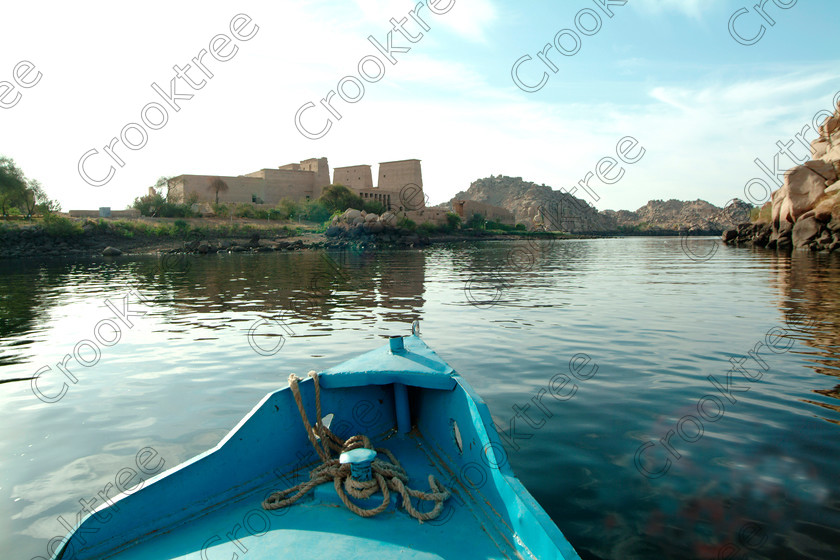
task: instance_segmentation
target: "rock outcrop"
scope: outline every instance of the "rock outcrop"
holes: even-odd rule
[[[410,229],[399,227],[397,216],[391,212],[385,212],[379,215],[350,208],[346,210],[342,215],[334,217],[330,226],[324,234],[329,238],[338,238],[363,243],[381,243],[408,246],[419,246],[425,244],[429,241]]]
[[[608,232],[617,230],[615,219],[600,213],[584,201],[569,194],[554,190],[550,186],[540,185],[524,180],[520,177],[492,176],[474,181],[466,191],[459,192],[453,198],[473,200],[505,208],[514,214],[516,223],[523,223],[530,228],[541,214],[549,214],[548,220],[556,221],[556,228],[573,232]]]
[[[801,249],[837,251],[840,247],[840,172],[840,103],[833,114],[819,129],[819,137],[811,143],[812,160],[786,172],[783,186],[771,194],[771,199],[762,208],[755,223],[742,223],[736,228],[723,233],[723,242],[730,244],[742,244],[747,243],[773,249]]]
[[[748,220],[752,206],[740,200],[735,200],[723,209],[704,201],[653,200],[635,211],[621,210],[615,211],[611,210],[599,211],[584,201],[570,194],[555,190],[548,186],[525,181],[520,177],[492,176],[472,182],[468,190],[455,195],[456,199],[468,199],[503,207],[515,214],[516,223],[524,223],[530,227],[543,209],[554,213],[554,218],[561,229],[572,232],[589,233],[610,233],[633,232],[652,234],[685,232],[713,234],[719,234],[726,229]]]
[[[102,250],[102,255],[105,256],[118,256],[122,255],[122,251],[121,250],[111,246],[109,246]]]
[[[619,227],[633,227],[643,231],[654,230],[677,231],[717,234],[734,225],[748,220],[753,206],[736,198],[723,208],[718,207],[704,200],[682,201],[672,199],[667,201],[653,200],[634,212],[623,210],[615,211],[607,210],[602,213],[614,217]]]

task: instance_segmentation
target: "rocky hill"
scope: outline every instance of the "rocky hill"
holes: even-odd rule
[[[532,224],[541,212],[545,221],[554,221],[562,230],[585,233],[637,232],[650,234],[683,231],[699,233],[719,234],[725,229],[748,220],[752,206],[741,201],[734,201],[725,208],[720,208],[702,200],[684,202],[672,199],[667,201],[654,200],[635,211],[622,210],[616,211],[611,210],[599,211],[581,199],[553,189],[548,186],[525,181],[520,177],[492,176],[474,181],[467,190],[456,194],[454,199],[468,199],[503,207],[514,213],[517,223]]]
[[[602,213],[615,219],[618,226],[633,227],[643,231],[652,229],[656,230],[702,232],[717,233],[738,224],[749,220],[752,205],[739,200],[734,200],[723,209],[703,200],[685,201],[671,199],[667,201],[657,200],[649,201],[646,205],[633,212],[624,210],[615,211],[607,210]]]
[[[456,194],[454,199],[467,199],[502,207],[514,213],[517,223],[524,223],[529,226],[542,214],[544,220],[555,222],[559,230],[579,232],[603,232],[617,230],[617,225],[615,219],[600,213],[584,201],[569,194],[554,190],[548,186],[525,181],[520,177],[493,176],[474,181],[467,190]]]

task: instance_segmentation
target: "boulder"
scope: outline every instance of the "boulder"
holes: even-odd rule
[[[348,229],[347,233],[347,237],[351,239],[357,239],[363,235],[364,235],[365,231],[362,225],[358,224]]]
[[[771,221],[775,224],[779,223],[781,216],[782,205],[787,196],[787,188],[785,184],[782,187],[771,194]]]
[[[102,250],[102,255],[105,256],[118,256],[122,255],[122,251],[116,248],[111,246],[107,246],[106,248]]]
[[[340,227],[333,225],[329,227],[328,227],[326,231],[325,232],[325,236],[328,237],[337,237],[342,233],[343,229]]]
[[[202,254],[206,254],[210,252],[211,250],[211,246],[205,241],[201,241],[197,247],[197,251]]]
[[[756,245],[763,247],[767,245],[770,239],[772,233],[772,229],[770,225],[766,223],[756,224],[756,226],[752,242],[755,246]]]
[[[728,243],[736,239],[738,235],[738,231],[735,229],[729,229],[724,231],[722,235],[722,239],[724,243]]]
[[[384,225],[392,227],[396,226],[397,220],[396,215],[390,212],[385,212],[380,216],[380,220]]]
[[[350,223],[354,225],[360,225],[364,223],[365,221],[363,217],[362,216],[358,216],[354,218],[353,218],[351,222]]]
[[[824,192],[828,195],[840,192],[840,182],[836,182],[829,186],[827,187]]]
[[[378,221],[366,221],[363,226],[365,230],[369,233],[377,234],[382,232],[385,228],[384,224]]]
[[[791,240],[794,247],[799,248],[804,247],[813,241],[820,232],[821,226],[814,217],[808,217],[797,221],[793,228]]]
[[[787,200],[791,201],[791,211],[794,221],[813,208],[815,204],[823,195],[827,181],[837,181],[837,172],[833,164],[820,160],[812,160],[788,172],[785,177],[785,183],[788,188]],[[781,215],[784,217],[784,207]]]
[[[817,243],[821,246],[828,247],[833,241],[831,232],[826,229],[822,231],[822,233],[817,239]]]
[[[779,223],[778,230],[778,238],[788,237],[792,234],[793,226],[791,222],[785,220]]]
[[[821,137],[825,136],[827,137],[831,135],[840,128],[840,106],[837,111],[832,116],[828,117],[820,127],[819,131]]]
[[[832,218],[833,199],[827,199],[820,203],[814,210],[814,216],[817,221],[824,223],[828,223]]]
[[[366,222],[370,222],[377,221],[379,217],[377,214],[371,213],[369,213],[365,215],[365,220]]]
[[[361,211],[352,208],[348,208],[342,215],[343,220],[347,223],[351,223],[357,218],[361,218],[362,216]]]
[[[840,220],[836,217],[834,217],[827,225],[826,227],[830,230],[834,232],[836,232],[840,231]]]
[[[822,158],[827,152],[830,148],[828,138],[824,137],[821,137],[811,142],[811,150],[813,159],[818,159]]]

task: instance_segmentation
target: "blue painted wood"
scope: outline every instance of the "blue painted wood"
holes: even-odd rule
[[[308,472],[319,463],[303,429],[289,388],[269,394],[214,448],[150,480],[141,489],[118,496],[114,502],[84,519],[68,536],[66,545],[53,560],[81,560],[111,558],[122,560],[175,559],[227,560],[238,557],[257,560],[280,558],[466,558],[579,559],[578,555],[541,507],[514,476],[485,403],[460,376],[416,336],[405,337],[403,350],[392,351],[393,342],[321,373],[322,414],[334,414],[331,429],[343,438],[363,432],[379,447],[391,449],[410,476],[410,487],[427,490],[427,477],[431,473],[453,493],[438,519],[420,524],[404,512],[393,494],[388,508],[375,518],[359,518],[341,504],[331,484],[321,485],[292,507],[273,511],[262,510],[261,503],[271,492],[308,480]],[[404,384],[411,432],[398,435],[394,384]],[[314,384],[310,378],[299,384],[309,419],[315,419]],[[376,495],[359,505],[370,507],[382,502]]]

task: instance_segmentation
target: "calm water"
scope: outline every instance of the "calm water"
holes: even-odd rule
[[[632,238],[541,243],[539,251],[520,242],[465,244],[411,251],[337,255],[338,271],[317,253],[225,255],[166,262],[150,256],[113,261],[0,262],[0,379],[31,377],[47,365],[37,385],[47,403],[35,397],[29,381],[0,383],[0,558],[28,559],[46,556],[50,539],[67,533],[61,521],[74,522],[82,500],[91,501],[126,468],[137,470],[137,452],[149,447],[169,468],[215,445],[265,393],[285,385],[289,373],[324,368],[383,343],[385,335],[407,334],[411,320],[421,319],[423,338],[482,394],[503,434],[514,470],[584,558],[836,558],[840,549],[840,383],[840,257],[791,255],[721,247],[705,262],[687,258],[677,238]],[[562,401],[543,393],[576,355],[576,393]],[[146,305],[129,296],[131,329],[106,304],[107,299],[120,311],[129,289],[150,300]],[[692,241],[694,254],[705,254],[717,240]],[[74,349],[87,368],[71,357],[64,376],[57,366]],[[259,319],[283,313],[286,329]],[[504,279],[498,291],[487,288],[495,275]],[[306,303],[289,303],[314,290]]]

